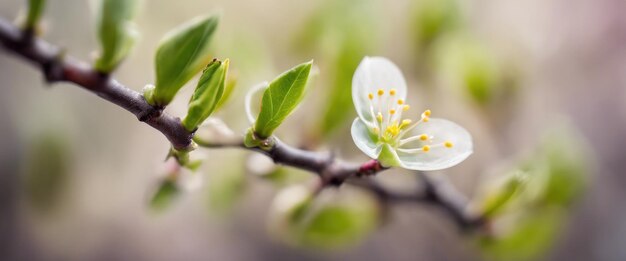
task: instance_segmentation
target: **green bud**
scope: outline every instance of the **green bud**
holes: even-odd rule
[[[223,95],[225,87],[225,81],[228,70],[229,60],[227,59],[223,62],[215,60],[208,64],[204,70],[190,101],[187,115],[182,122],[183,126],[189,131],[195,130],[203,121],[207,119],[217,106]]]
[[[101,0],[97,21],[98,35],[101,47],[101,51],[99,56],[95,63],[95,68],[101,72],[107,73],[115,69],[119,64],[129,53],[138,36],[138,34],[132,21],[137,9],[138,4],[137,0]]]
[[[264,92],[261,105],[261,110],[257,119],[254,130],[258,136],[264,139],[271,136],[273,132],[296,107],[300,102],[303,97],[305,88],[307,84],[312,65],[312,61],[310,61],[299,65],[287,71],[280,75],[270,83],[268,88]]]
[[[179,90],[185,84],[209,62],[209,44],[217,27],[218,21],[218,16],[207,16],[195,19],[182,25],[170,32],[161,40],[155,57],[156,75],[156,87],[154,91],[151,104],[157,106],[165,106],[171,102]]]

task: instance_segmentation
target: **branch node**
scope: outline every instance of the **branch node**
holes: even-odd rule
[[[41,64],[42,68],[45,79],[48,84],[64,80],[64,76],[63,61],[66,53],[64,49],[56,54],[54,59],[51,59]]]

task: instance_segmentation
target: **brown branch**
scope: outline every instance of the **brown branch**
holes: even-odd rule
[[[70,56],[63,55],[63,51],[45,41],[35,37],[30,33],[21,30],[4,19],[0,18],[0,41],[5,48],[33,63],[35,66],[39,66],[43,73],[47,83],[64,82],[71,82],[121,107],[134,114],[140,121],[144,122],[163,133],[176,149],[185,149],[190,146],[193,133],[188,132],[181,124],[179,118],[174,117],[147,103],[140,93],[128,88],[106,75],[93,70],[89,65]]]
[[[62,50],[52,44],[33,36],[31,31],[23,31],[4,19],[0,18],[0,41],[6,50],[19,56],[39,67],[43,73],[48,83],[63,82],[71,82],[121,107],[134,114],[140,121],[144,122],[163,133],[177,150],[188,150],[192,145],[192,140],[194,133],[187,131],[182,125],[180,119],[163,112],[163,108],[157,108],[147,103],[141,94],[128,88],[106,75],[96,71],[87,64],[72,57],[64,55]],[[361,164],[347,162],[337,159],[331,154],[302,150],[286,145],[276,138],[272,137],[265,141],[271,146],[264,148],[247,148],[240,142],[225,144],[209,144],[196,140],[201,146],[210,147],[239,147],[262,153],[273,159],[275,163],[290,166],[316,173],[320,176],[323,186],[339,186],[349,179],[352,184],[374,192],[382,200],[393,202],[422,202],[437,206],[445,210],[462,228],[475,227],[480,225],[483,221],[466,214],[466,199],[452,188],[436,183],[424,178],[424,189],[413,194],[401,194],[387,189],[371,179],[350,179],[352,178],[373,175],[386,169],[376,160],[371,160]]]

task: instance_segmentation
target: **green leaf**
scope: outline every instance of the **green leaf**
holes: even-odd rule
[[[209,44],[216,29],[218,24],[218,16],[207,16],[194,19],[191,21],[182,25],[170,32],[162,39],[156,54],[155,60],[156,72],[156,82],[152,97],[147,97],[146,100],[152,100],[156,106],[165,106],[171,102],[178,91],[186,83],[209,62]]]
[[[55,133],[46,133],[33,139],[33,144],[28,147],[27,154],[23,157],[25,161],[22,175],[24,183],[24,189],[26,193],[28,202],[41,214],[45,214],[54,210],[61,203],[62,197],[70,179],[72,159],[69,147],[64,138]]]
[[[226,75],[227,75],[229,64],[229,60],[227,59],[223,62],[215,60],[207,65],[200,78],[195,91],[191,98],[189,105],[187,116],[183,119],[182,124],[188,131],[193,131],[205,120],[206,120],[215,109],[218,103],[221,99],[224,92]]]
[[[42,14],[45,7],[46,1],[44,0],[29,0],[28,11],[28,12],[25,25],[26,29],[32,30],[36,27],[40,19]]]
[[[101,47],[101,51],[99,56],[95,63],[95,68],[101,72],[107,73],[115,69],[123,59],[127,56],[136,40],[138,34],[132,21],[137,9],[138,2],[135,0],[101,0],[101,4],[99,8],[99,12],[97,25],[98,29],[98,36]]]
[[[175,179],[167,178],[162,181],[157,190],[153,196],[150,201],[150,206],[153,210],[158,211],[162,211],[168,208],[175,200],[180,194],[180,190],[177,185]]]
[[[483,214],[486,217],[492,217],[500,213],[509,205],[508,203],[515,201],[516,197],[519,197],[519,193],[524,189],[527,174],[520,171],[515,171],[507,175],[502,182],[491,191],[489,193],[483,200],[482,204]]]
[[[287,71],[280,75],[269,84],[263,95],[260,112],[256,122],[254,131],[260,138],[268,138],[273,132],[296,107],[302,99],[312,65],[312,61],[310,61],[299,65]]]

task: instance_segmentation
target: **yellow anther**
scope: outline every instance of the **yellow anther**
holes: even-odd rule
[[[389,112],[391,115],[394,115],[396,111],[395,109],[390,109]]]
[[[448,141],[446,141],[445,143],[444,141],[444,146],[447,148],[452,148],[454,146],[452,142]]]
[[[422,151],[426,152],[430,151],[430,146],[429,145],[425,145],[422,147]]]
[[[431,116],[431,110],[427,109],[428,110],[425,110],[423,114],[428,117]]]
[[[395,89],[391,89],[390,91],[390,95],[393,96],[396,94],[396,90]]]
[[[400,105],[404,104],[404,100],[402,99],[398,99],[397,102],[398,105]]]
[[[412,121],[409,119],[406,119],[402,120],[402,121],[399,127],[401,129],[409,125]]]
[[[428,122],[429,121],[429,117],[425,117],[423,118],[422,119],[423,122]]]
[[[384,90],[382,89],[378,89],[377,93],[378,95],[379,96],[385,95],[384,94]]]
[[[394,137],[399,134],[400,129],[398,128],[397,122],[392,125],[386,128],[386,132],[390,134],[393,138]]]
[[[383,121],[383,117],[382,113],[379,112],[376,117],[376,118],[379,123]]]
[[[404,110],[402,111],[407,111],[411,108],[410,107],[409,105],[404,105],[402,109]]]
[[[419,136],[419,138],[421,141],[425,141],[428,140],[428,135],[424,134],[423,134]]]
[[[368,95],[368,99],[373,100],[374,96],[372,93],[369,93]]]

